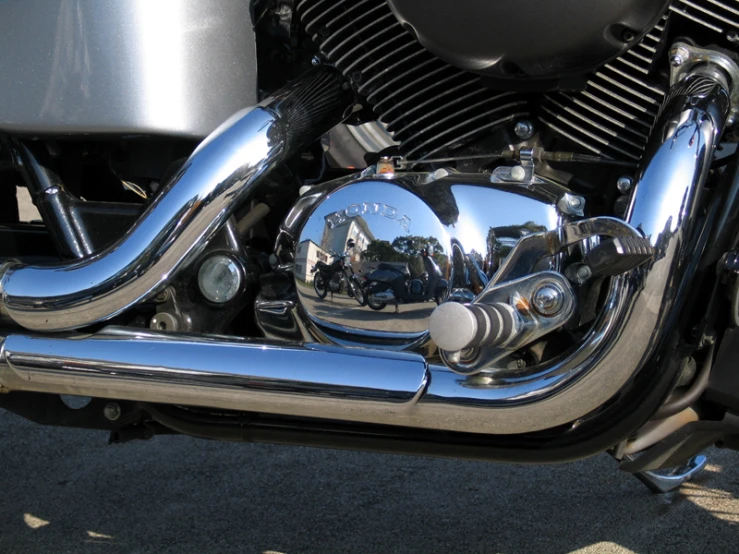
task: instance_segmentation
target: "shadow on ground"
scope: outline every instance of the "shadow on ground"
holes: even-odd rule
[[[632,477],[618,473],[614,462],[605,456],[575,463],[546,467],[526,467],[264,445],[224,444],[179,437],[162,437],[149,442],[107,446],[104,433],[39,427],[0,410],[0,553],[74,552],[171,553],[231,552],[248,553],[429,553],[700,552],[739,552],[739,454],[711,450],[709,471],[677,493],[655,497]]]

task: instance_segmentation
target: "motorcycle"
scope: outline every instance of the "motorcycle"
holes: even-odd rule
[[[428,249],[424,248],[420,253],[425,270],[420,279],[412,279],[411,274],[406,265],[401,269],[386,263],[380,263],[375,270],[367,276],[366,294],[367,298],[366,303],[372,309],[378,311],[383,310],[389,301],[395,303],[395,312],[399,311],[398,303],[416,303],[434,300],[438,306],[448,298],[449,282],[441,278],[442,272]]]
[[[674,489],[706,465],[700,451],[713,443],[739,450],[739,156],[736,151],[739,86],[737,0],[594,0],[576,3],[379,0],[208,0],[75,2],[48,0],[42,3],[0,1],[0,320],[0,407],[42,424],[110,430],[112,443],[175,433],[210,439],[272,442],[523,463],[555,463],[606,453],[658,492]],[[317,266],[311,291],[310,262],[354,240],[363,265],[381,263],[368,277],[370,309],[388,302],[429,302],[430,307],[387,318],[362,306],[364,293],[343,265],[344,279],[360,306],[320,302],[340,266]],[[414,258],[408,243],[432,245],[426,283],[396,269]],[[18,187],[29,193],[39,214],[20,216]],[[86,397],[86,407],[72,409],[65,395]]]
[[[348,296],[355,299],[362,306],[367,304],[365,292],[348,259],[349,253],[348,251],[343,254],[339,254],[334,252],[330,252],[333,258],[331,263],[328,264],[322,261],[318,261],[311,271],[315,275],[313,281],[314,289],[319,298],[325,299],[329,292],[334,293],[339,293],[343,292],[345,285]],[[350,241],[347,245],[349,250],[354,247],[354,243]]]

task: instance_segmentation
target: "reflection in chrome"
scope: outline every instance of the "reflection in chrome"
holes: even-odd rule
[[[0,385],[5,389],[72,394],[306,416],[431,429],[496,434],[526,433],[569,423],[600,407],[623,387],[626,381],[648,362],[681,304],[681,292],[695,272],[695,253],[702,249],[696,198],[708,174],[714,148],[728,116],[728,94],[718,83],[707,94],[693,95],[688,88],[675,91],[665,107],[630,203],[629,222],[648,237],[657,252],[653,264],[612,280],[603,312],[578,349],[563,358],[512,373],[459,375],[442,366],[427,366],[421,354],[348,349],[332,346],[280,346],[214,337],[192,337],[120,330],[80,339],[10,336],[5,339],[0,367]],[[562,226],[559,235],[562,244],[630,226],[613,220],[594,219]],[[286,332],[302,337],[307,330],[294,314],[310,308],[289,302],[259,302],[256,309],[273,315],[272,324],[295,322]],[[501,270],[513,275],[521,264],[537,263],[533,256],[516,255],[515,249],[527,251],[549,233],[539,233],[519,242]],[[461,221],[462,209],[454,219],[431,219],[429,229],[453,230],[450,221]],[[323,219],[310,217],[303,231],[319,237],[324,227]],[[350,186],[324,196],[325,210],[318,210],[319,217],[341,209],[330,205],[330,199],[343,190],[360,193]],[[405,199],[420,199],[395,183],[383,183]],[[374,333],[358,328],[349,335],[358,340],[369,340]],[[337,335],[348,327],[324,326]],[[491,280],[482,298],[498,286]],[[371,310],[352,306],[353,311]]]
[[[485,291],[492,291],[498,284],[539,271],[535,263],[566,245],[600,236],[646,236],[656,251],[652,262],[620,277],[613,278],[601,314],[578,346],[564,356],[529,368],[465,376],[457,375],[445,367],[431,366],[429,386],[416,407],[395,423],[402,425],[485,433],[523,433],[569,423],[598,408],[619,391],[631,377],[648,363],[682,306],[684,288],[694,274],[697,260],[707,233],[700,233],[703,223],[694,212],[710,168],[710,162],[729,115],[729,98],[725,83],[692,74],[673,89],[663,109],[632,192],[627,222],[602,217],[564,224],[554,232],[531,232],[515,241],[495,240],[496,247],[508,250],[499,258],[484,249],[482,268],[489,279]],[[401,189],[395,194],[406,195],[401,205],[416,205],[418,213],[437,234],[440,245],[453,247],[463,220],[479,222],[469,235],[484,235],[501,213],[525,223],[536,210],[516,210],[513,205],[529,188],[492,189],[490,198],[459,210],[457,202],[446,202],[457,210],[452,214],[428,210],[435,199],[448,194],[450,180],[463,181],[478,190],[469,176],[452,175],[441,180],[448,186],[412,189],[413,182],[423,182],[422,176],[405,184],[401,175],[383,185]],[[352,345],[377,343],[382,331],[372,332],[367,307],[348,312],[331,305],[312,313],[313,305],[301,297],[292,314],[302,317],[304,337]],[[346,206],[347,197],[335,209],[322,206],[343,191],[355,202],[379,183],[368,178],[353,185],[344,183],[315,195],[300,213],[291,213],[292,237],[320,237],[323,226],[321,216]],[[463,240],[458,257],[452,249],[447,269],[453,294],[463,272],[453,275],[457,261],[474,248]],[[383,337],[389,341],[403,329],[391,313],[376,328],[394,330]],[[409,320],[424,330],[426,313]],[[386,233],[381,239],[392,244],[393,237]],[[546,207],[547,203],[533,202],[532,207]],[[477,292],[476,302],[485,298]]]
[[[502,262],[521,238],[538,232],[555,230],[562,220],[555,203],[567,190],[553,185],[546,191],[531,190],[516,184],[492,184],[485,176],[445,173],[428,182],[426,174],[399,174],[379,180],[369,173],[363,179],[331,183],[316,191],[290,214],[283,228],[294,240],[294,273],[298,299],[315,338],[327,335],[332,342],[347,344],[346,337],[353,336],[355,344],[398,346],[403,342],[409,348],[428,341],[428,319],[434,308],[453,293],[458,297],[466,290],[473,298],[481,293]],[[338,295],[322,298],[315,294],[311,274],[305,270],[320,261],[327,262],[332,252],[342,248],[350,240],[355,244],[349,252],[350,264],[366,290],[366,306],[359,306],[349,298]],[[549,269],[549,263],[544,263],[541,269]]]
[[[411,274],[425,265],[413,258],[426,247],[452,288],[471,287],[464,256],[474,254],[488,281],[474,302],[481,302],[511,281],[550,267],[552,254],[569,244],[598,235],[642,233],[656,250],[652,263],[612,279],[601,314],[576,348],[538,366],[460,376],[444,366],[429,366],[422,355],[321,345],[279,345],[220,337],[193,337],[121,330],[76,339],[11,335],[5,339],[0,360],[0,386],[5,390],[26,390],[200,406],[444,430],[492,434],[527,433],[570,423],[605,405],[639,369],[646,368],[683,306],[685,288],[693,277],[708,233],[703,231],[697,200],[709,172],[714,149],[729,115],[729,98],[725,85],[702,74],[688,77],[673,89],[663,109],[632,195],[626,223],[602,218],[559,224],[554,203],[541,202],[526,187],[476,186],[472,178],[449,175],[424,188],[413,176],[378,181],[372,178],[309,192],[300,212],[287,217],[277,250],[278,268],[294,269],[311,250],[289,252],[289,246],[320,246],[326,229],[325,217],[355,203],[380,202],[402,209],[416,225],[411,238],[392,220],[376,215],[370,227],[351,219],[360,253],[374,247],[380,261],[407,269],[411,288],[424,280]],[[374,331],[365,314],[377,314],[368,307],[323,304],[310,296],[311,287],[297,282],[298,297],[258,301],[257,311],[270,314],[274,331],[285,325],[285,336],[328,342],[360,344],[387,341],[389,347],[408,348],[415,338],[427,341],[425,328],[413,303],[405,321],[386,310],[378,312],[394,331]],[[520,234],[513,245],[502,240],[513,225]],[[489,244],[506,246],[508,254],[502,261]],[[346,244],[342,226],[332,231]],[[386,253],[401,258],[386,261]]]

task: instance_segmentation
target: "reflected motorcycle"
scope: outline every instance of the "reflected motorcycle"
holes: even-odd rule
[[[324,299],[330,293],[341,293],[346,286],[346,291],[349,297],[355,299],[362,306],[367,304],[366,296],[362,286],[352,268],[349,258],[349,251],[342,254],[330,252],[333,261],[329,264],[319,260],[311,270],[314,275],[313,282],[314,289],[319,298]],[[347,247],[352,248],[353,244],[349,243]]]
[[[431,0],[0,1],[0,408],[45,425],[109,430],[114,443],[176,433],[209,439],[333,447],[517,463],[561,463],[605,452],[654,490],[664,492],[684,483],[707,463],[701,451],[712,444],[739,450],[739,0],[590,0],[588,2]],[[315,262],[356,243],[353,264]],[[320,302],[343,281],[358,302]],[[381,310],[387,303],[420,303],[400,316]],[[421,243],[429,247],[421,270],[414,261]]]
[[[380,263],[375,270],[366,276],[366,303],[371,308],[378,311],[384,309],[388,303],[394,303],[397,313],[399,303],[417,303],[432,300],[438,305],[445,301],[449,293],[449,283],[442,276],[441,270],[428,249],[422,249],[421,257],[425,271],[420,278],[413,279],[406,263],[401,270],[396,266],[386,263]]]

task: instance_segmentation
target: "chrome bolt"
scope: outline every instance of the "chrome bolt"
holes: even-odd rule
[[[633,183],[632,177],[627,176],[620,176],[617,181],[617,188],[622,194],[626,194],[631,190]]]
[[[532,297],[532,303],[536,311],[542,315],[547,316],[552,316],[557,314],[562,308],[564,304],[564,296],[562,291],[557,287],[551,284],[546,284],[537,289]]]
[[[320,57],[316,56],[314,56],[311,60],[312,67],[313,66],[317,66],[321,64],[321,60]]]
[[[167,331],[177,331],[180,327],[178,318],[175,316],[167,312],[160,312],[154,315],[150,321],[149,327],[154,330]]]
[[[532,137],[534,133],[534,127],[531,122],[526,120],[521,121],[517,122],[514,128],[514,132],[517,137],[522,140],[526,140]]]
[[[734,43],[735,43],[739,42],[739,32],[732,30],[727,33],[726,37],[729,42]]]
[[[557,204],[561,212],[571,215],[584,216],[585,199],[583,197],[575,195],[569,193],[565,193]]]
[[[115,421],[119,419],[121,415],[121,407],[116,403],[112,402],[105,405],[104,410],[103,408],[104,417],[110,421]]]
[[[582,283],[583,283],[592,277],[592,271],[588,265],[582,265],[577,268],[576,275],[577,279]]]
[[[518,165],[511,168],[510,172],[510,176],[512,180],[517,181],[523,181],[526,177],[526,170],[522,166]]]
[[[683,47],[678,47],[670,52],[669,62],[672,67],[679,67],[685,63],[689,57],[689,53],[687,49]]]

